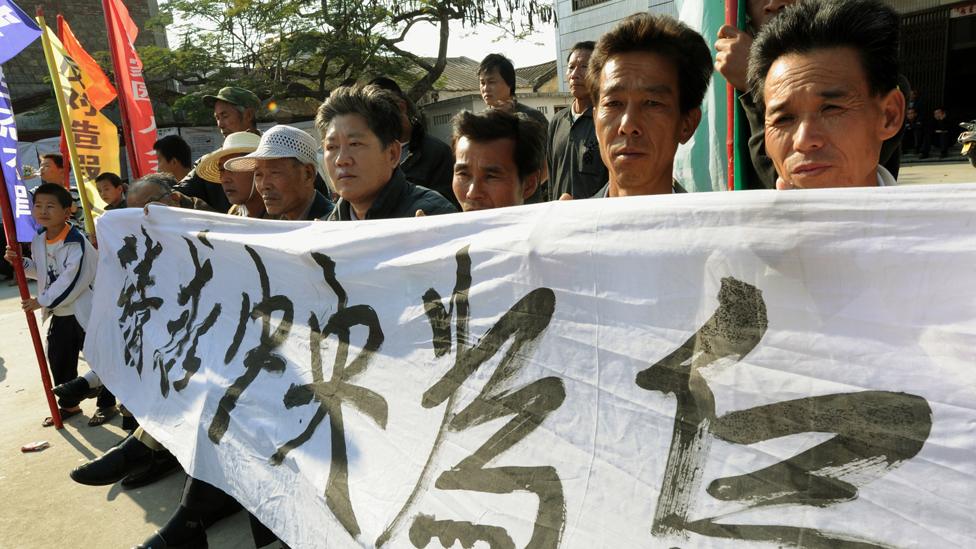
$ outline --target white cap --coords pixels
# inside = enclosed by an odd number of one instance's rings
[[[224,168],[230,171],[241,172],[255,171],[256,159],[268,159],[293,158],[304,164],[318,165],[316,160],[318,145],[316,139],[306,132],[295,127],[284,125],[276,125],[268,130],[262,135],[257,148],[253,153],[225,161]]]

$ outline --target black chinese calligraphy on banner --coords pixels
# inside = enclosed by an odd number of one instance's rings
[[[562,203],[428,218],[354,223],[253,221],[162,207],[109,213],[99,222],[100,264],[85,355],[107,384],[192,474],[232,494],[292,547],[478,547],[547,549],[561,547],[968,547],[976,545],[976,459],[976,293],[971,290],[976,268],[976,187],[932,187],[865,191],[674,196]]]

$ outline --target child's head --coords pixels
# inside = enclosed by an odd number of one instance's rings
[[[61,185],[54,183],[45,183],[37,187],[34,194],[33,216],[36,221],[51,233],[56,233],[61,231],[71,215],[72,198],[69,192]]]
[[[105,203],[111,206],[117,206],[121,201],[125,190],[123,182],[119,176],[110,172],[103,172],[96,177],[95,183],[98,193]]]

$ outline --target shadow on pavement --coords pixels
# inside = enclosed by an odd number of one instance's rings
[[[7,371],[7,370],[5,366],[5,361],[3,357],[0,357],[0,382],[4,381],[6,379]]]
[[[64,429],[56,432],[88,461],[99,456],[122,441],[124,437],[113,431],[99,427],[87,427],[88,415],[82,413],[65,421],[66,424],[73,424],[75,430],[71,431]],[[88,446],[76,437],[75,433],[81,436],[88,444]],[[97,453],[88,448],[89,444],[96,449]]]

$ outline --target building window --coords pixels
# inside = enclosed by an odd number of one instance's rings
[[[567,108],[567,105],[558,105],[554,106],[554,113],[557,113]]]
[[[573,11],[577,11],[583,9],[606,2],[607,0],[573,0],[572,5]]]
[[[450,113],[446,113],[444,114],[437,115],[432,118],[433,125],[435,126],[448,124],[451,122],[452,114]]]
[[[548,114],[548,106],[540,106],[538,109],[541,113],[546,114]]]

